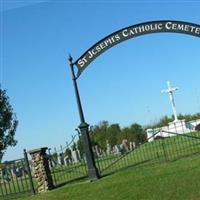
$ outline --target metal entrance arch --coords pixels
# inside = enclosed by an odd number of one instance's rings
[[[99,173],[97,169],[95,164],[94,157],[89,136],[88,125],[85,120],[80,97],[78,89],[77,80],[78,78],[87,66],[100,55],[107,50],[116,45],[122,42],[142,35],[156,33],[178,33],[185,34],[193,36],[200,38],[200,25],[188,22],[183,21],[165,20],[158,21],[153,21],[141,23],[124,28],[112,33],[96,43],[85,52],[74,62],[71,56],[69,56],[69,62],[71,69],[76,98],[79,114],[80,119],[80,123],[79,127],[83,140],[86,157],[88,168],[88,175],[91,180],[99,179]],[[76,75],[74,69],[74,65],[78,68],[78,72]]]

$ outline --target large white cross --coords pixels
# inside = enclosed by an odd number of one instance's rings
[[[177,113],[176,110],[175,103],[174,99],[173,92],[179,89],[180,88],[174,87],[174,88],[171,86],[169,81],[168,80],[167,85],[168,88],[161,91],[163,93],[168,93],[169,95],[170,101],[171,103],[174,116],[174,120],[175,122],[178,121]]]

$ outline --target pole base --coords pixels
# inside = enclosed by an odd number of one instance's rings
[[[93,181],[98,180],[100,178],[98,173],[97,169],[93,168],[94,169],[88,169],[88,175],[90,180]]]

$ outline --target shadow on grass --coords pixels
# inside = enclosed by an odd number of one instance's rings
[[[127,166],[123,167],[119,169],[117,169],[111,172],[105,173],[107,174],[103,174],[102,173],[101,178],[109,176],[115,174],[115,173],[120,171],[124,171],[128,169],[138,167],[145,164],[148,164],[146,163],[151,164],[148,162],[152,160],[147,160],[137,163]],[[114,162],[113,165],[115,164]]]
[[[82,181],[88,180],[88,176],[84,176],[71,180],[58,184],[56,186],[55,185],[53,189],[56,189],[65,185],[68,184],[76,183]]]
[[[26,192],[14,193],[6,194],[2,196],[0,196],[0,199],[4,200],[8,200],[17,199],[29,196],[30,196],[34,195],[30,192],[28,191],[24,191]]]

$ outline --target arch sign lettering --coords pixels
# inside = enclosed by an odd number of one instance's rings
[[[156,21],[146,22],[127,27],[113,33],[107,36],[101,40],[99,41],[90,48],[81,56],[73,63],[77,66],[78,70],[77,78],[78,78],[85,68],[95,59],[101,54],[110,48],[120,43],[129,39],[135,38],[135,37],[147,34],[164,32],[187,34],[193,36],[200,37],[200,25],[198,24],[191,23],[182,21],[165,20],[163,21]]]

